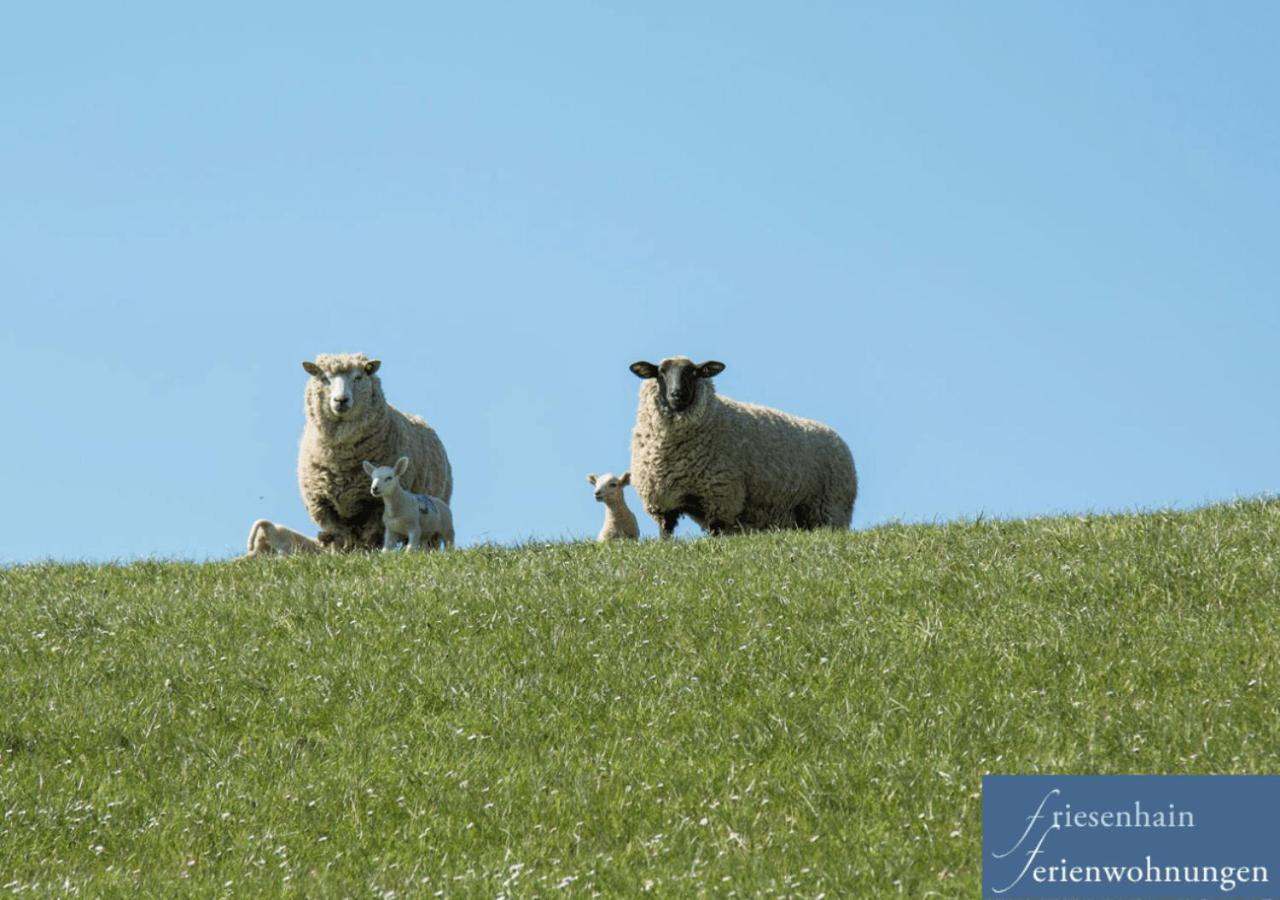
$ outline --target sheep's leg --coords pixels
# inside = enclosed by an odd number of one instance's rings
[[[671,538],[675,529],[681,514],[679,511],[668,511],[655,515],[654,517],[658,524],[660,532],[660,538],[664,540]]]
[[[392,531],[389,527],[384,527],[384,532],[382,550],[384,553],[389,552],[395,549],[397,543],[396,538]]]
[[[341,516],[331,502],[322,498],[308,496],[304,498],[310,516],[318,528],[319,534],[325,537],[324,543],[337,543],[346,530]]]
[[[409,532],[407,549],[411,551],[417,550],[421,548],[422,530],[420,524],[409,527]]]

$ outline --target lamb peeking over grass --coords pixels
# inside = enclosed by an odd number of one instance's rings
[[[317,553],[323,549],[322,545],[316,540],[287,527],[264,519],[259,519],[252,524],[247,543],[247,557],[254,557],[264,555],[285,555]]]
[[[602,542],[610,540],[639,540],[638,520],[627,506],[624,495],[624,487],[630,483],[630,471],[618,476],[608,472],[601,475],[589,474],[586,479],[595,487],[594,493],[595,499],[605,504],[605,520],[597,539]]]
[[[368,460],[362,462],[363,469],[372,479],[370,492],[384,501],[383,521],[384,529],[383,552],[388,552],[396,548],[402,538],[407,539],[407,550],[447,548],[453,547],[455,538],[451,510],[441,498],[410,492],[401,485],[400,480],[407,470],[410,462],[408,456],[401,456],[393,466],[375,466]]]

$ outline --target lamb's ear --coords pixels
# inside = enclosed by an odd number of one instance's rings
[[[362,462],[362,467],[366,474],[372,476],[375,469],[375,467],[370,461],[366,460]]]
[[[624,486],[630,484],[631,477],[629,470],[621,475],[619,479],[619,483]]]
[[[403,476],[409,467],[410,459],[406,456],[402,456],[395,462],[394,470],[397,476]]]
[[[643,361],[639,361],[634,363],[629,367],[631,372],[643,379],[655,378],[660,374],[657,366],[651,363]]]
[[[594,486],[596,484],[597,478],[596,474],[593,473],[586,476],[588,482]]]
[[[725,368],[725,364],[718,361],[707,361],[697,367],[697,375],[701,378],[711,378],[721,373]]]
[[[372,375],[376,373],[382,364],[381,360],[375,360],[371,360],[365,364],[364,369],[367,375]]]
[[[302,364],[303,369],[310,375],[317,377],[322,376],[322,371],[314,362],[308,361],[303,361]]]

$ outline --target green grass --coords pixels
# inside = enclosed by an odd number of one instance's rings
[[[786,534],[621,546],[586,543],[473,549],[445,555],[241,560],[210,564],[40,565],[0,570],[0,885],[14,892],[159,896],[182,894],[532,896],[653,894],[659,896],[977,896],[980,871],[980,780],[983,773],[1259,773],[1280,771],[1280,501],[1251,501],[1181,513],[881,528],[853,534]]]

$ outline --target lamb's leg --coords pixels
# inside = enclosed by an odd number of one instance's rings
[[[384,534],[383,539],[382,552],[390,552],[395,548],[396,544],[395,536],[389,527],[384,527]]]
[[[422,541],[422,532],[421,525],[419,524],[410,527],[408,538],[408,550],[413,551],[420,549]]]

